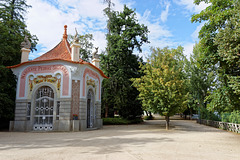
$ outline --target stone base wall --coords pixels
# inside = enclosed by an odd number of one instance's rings
[[[91,130],[91,128],[87,128],[87,103],[86,99],[82,98],[79,101],[79,115],[78,120],[72,120],[71,115],[71,98],[66,98],[64,99],[58,99],[59,102],[60,100],[59,120],[53,120],[53,130],[51,131],[78,131]],[[33,117],[29,120],[26,119],[27,105],[28,101],[26,100],[16,101],[15,117],[15,121],[11,121],[9,130],[12,131],[32,131],[33,129]],[[98,128],[102,128],[101,109],[101,102],[97,101],[96,103],[95,101],[96,113],[96,118],[95,123],[93,128],[95,129]]]
[[[197,122],[198,123],[203,124],[208,126],[212,126],[213,127],[222,129],[227,130],[233,132],[240,133],[240,124],[231,123],[225,122],[215,121],[202,119],[198,119]]]
[[[27,105],[28,101],[26,100],[18,100],[16,101],[15,114],[15,121],[25,121],[26,119]]]
[[[87,116],[86,117],[87,111],[87,100],[85,98],[81,98],[80,101],[79,105],[80,103],[79,109],[79,119],[82,120],[86,120]]]
[[[71,118],[71,99],[60,99],[60,105],[59,116],[59,120],[63,121],[66,120],[70,120]]]

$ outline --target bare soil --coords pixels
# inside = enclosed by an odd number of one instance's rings
[[[84,160],[153,160],[236,160],[240,159],[240,134],[233,133],[210,127],[198,124],[194,121],[184,120],[170,120],[170,131],[165,130],[165,120],[151,120],[138,125],[128,125],[104,126],[103,129],[83,132],[48,132],[44,133],[28,132],[0,132],[0,160]]]

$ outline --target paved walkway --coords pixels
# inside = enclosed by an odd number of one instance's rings
[[[240,160],[240,135],[195,123],[195,121],[175,120],[171,120],[171,130],[167,131],[165,129],[165,121],[161,120],[154,120],[152,121],[147,121],[143,124],[139,125],[115,126],[105,126],[100,130],[81,132],[32,133],[10,132],[0,132],[0,160],[11,160],[13,159],[20,160],[92,160],[156,160],[227,160]]]

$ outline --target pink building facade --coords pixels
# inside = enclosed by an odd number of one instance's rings
[[[99,64],[85,62],[79,58],[79,50],[80,46],[76,38],[70,45],[67,39],[67,26],[64,26],[65,29],[62,41],[51,50],[39,57],[31,61],[28,61],[29,48],[22,48],[22,61],[20,64],[10,67],[17,78],[16,102],[15,115],[15,120],[10,123],[10,130],[15,131],[79,131],[93,129],[102,127],[101,110],[101,86],[103,78],[107,78],[99,68],[98,69]],[[99,63],[98,57],[93,59]]]

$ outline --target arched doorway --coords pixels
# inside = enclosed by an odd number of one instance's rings
[[[54,100],[54,94],[53,89],[47,86],[41,86],[36,92],[34,110],[34,119],[33,130],[52,130],[53,128],[53,118]]]
[[[87,98],[87,128],[93,128],[94,126],[94,118],[95,120],[94,116],[95,118],[94,111],[94,94],[92,90],[91,89],[88,91]]]

